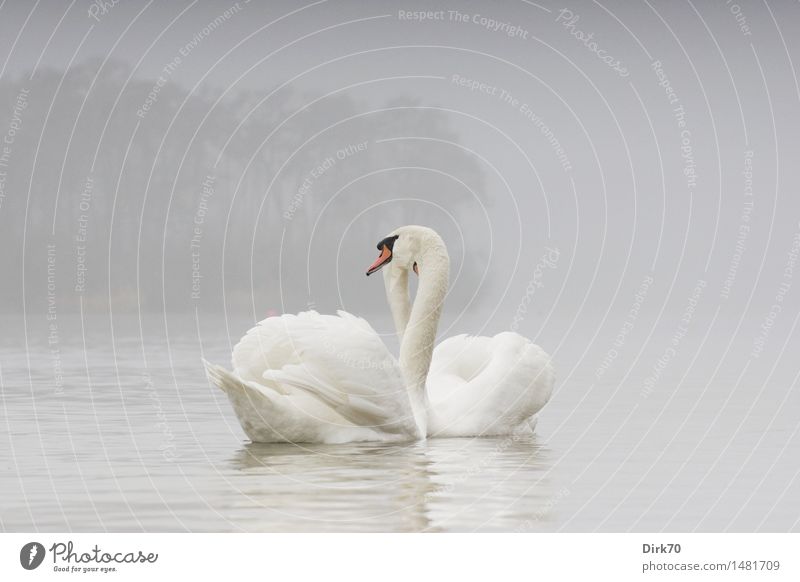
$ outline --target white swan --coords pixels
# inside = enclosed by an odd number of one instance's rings
[[[554,376],[547,355],[517,334],[506,333],[490,338],[453,337],[436,347],[436,361],[431,365],[437,327],[448,285],[449,259],[443,241],[433,230],[412,225],[398,229],[378,244],[381,254],[367,272],[367,276],[388,265],[384,272],[387,294],[401,341],[399,361],[393,357],[368,322],[340,310],[337,317],[310,312],[268,318],[249,331],[233,350],[233,372],[204,361],[209,380],[227,393],[245,434],[255,442],[311,442],[334,443],[369,440],[386,441],[416,440],[431,436],[497,435],[528,427],[531,419],[549,398]],[[408,270],[419,273],[419,285],[413,306],[408,295]],[[426,394],[426,380],[430,371],[431,400]]]
[[[460,335],[446,339],[435,348],[426,382],[428,401],[428,437],[490,436],[533,431],[536,415],[550,397],[555,377],[550,358],[540,347],[515,332],[503,332],[492,337]],[[420,283],[431,270],[437,273],[437,280],[446,287],[449,262],[444,244],[438,234],[426,227],[412,226],[399,229],[407,236],[420,241],[422,247],[437,249],[435,253],[425,254],[422,260],[393,260],[384,271],[386,293],[400,341],[403,346],[411,327],[410,318],[413,308],[409,293],[409,272],[414,271],[420,278]],[[439,290],[436,297],[444,297],[446,291]]]
[[[395,441],[424,439],[427,432],[425,381],[429,367],[441,306],[447,287],[447,271],[432,270],[420,279],[418,298],[409,314],[409,329],[398,360],[394,358],[369,324],[361,319],[340,310],[337,316],[321,315],[314,311],[265,319],[247,333],[235,347],[232,358],[232,372],[204,361],[209,379],[227,393],[245,433],[255,442],[312,442],[335,443],[364,440]],[[381,255],[367,273],[373,273],[393,260],[432,262],[439,249],[423,246],[412,231],[398,230],[378,244]]]

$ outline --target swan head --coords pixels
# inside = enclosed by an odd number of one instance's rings
[[[411,225],[397,228],[388,236],[378,242],[377,248],[380,252],[379,256],[366,272],[368,276],[391,263],[393,270],[401,269],[406,271],[412,270],[419,275],[420,266],[424,261],[424,257],[432,251],[438,251],[438,254],[446,257],[446,249],[440,236],[433,230],[427,227]]]

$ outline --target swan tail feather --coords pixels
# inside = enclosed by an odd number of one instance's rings
[[[219,388],[229,396],[234,398],[244,396],[255,399],[263,403],[268,403],[272,401],[272,395],[261,386],[253,382],[249,382],[241,379],[237,375],[222,367],[202,359],[208,380],[214,385]]]
[[[229,374],[227,370],[218,365],[212,363],[204,359],[202,359],[208,381],[225,392],[227,392],[233,388],[233,383],[228,379]]]

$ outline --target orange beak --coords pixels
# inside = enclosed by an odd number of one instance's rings
[[[388,263],[392,256],[391,250],[389,250],[388,246],[384,245],[380,255],[374,263],[367,269],[366,275],[368,276],[375,272],[379,270],[387,263]]]

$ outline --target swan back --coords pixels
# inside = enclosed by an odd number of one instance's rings
[[[540,347],[514,332],[504,332],[492,337],[459,335],[447,339],[436,347],[427,383],[431,409],[429,436],[463,436],[508,434],[522,426],[526,426],[530,418],[537,414],[550,398],[555,378],[550,358]]]

